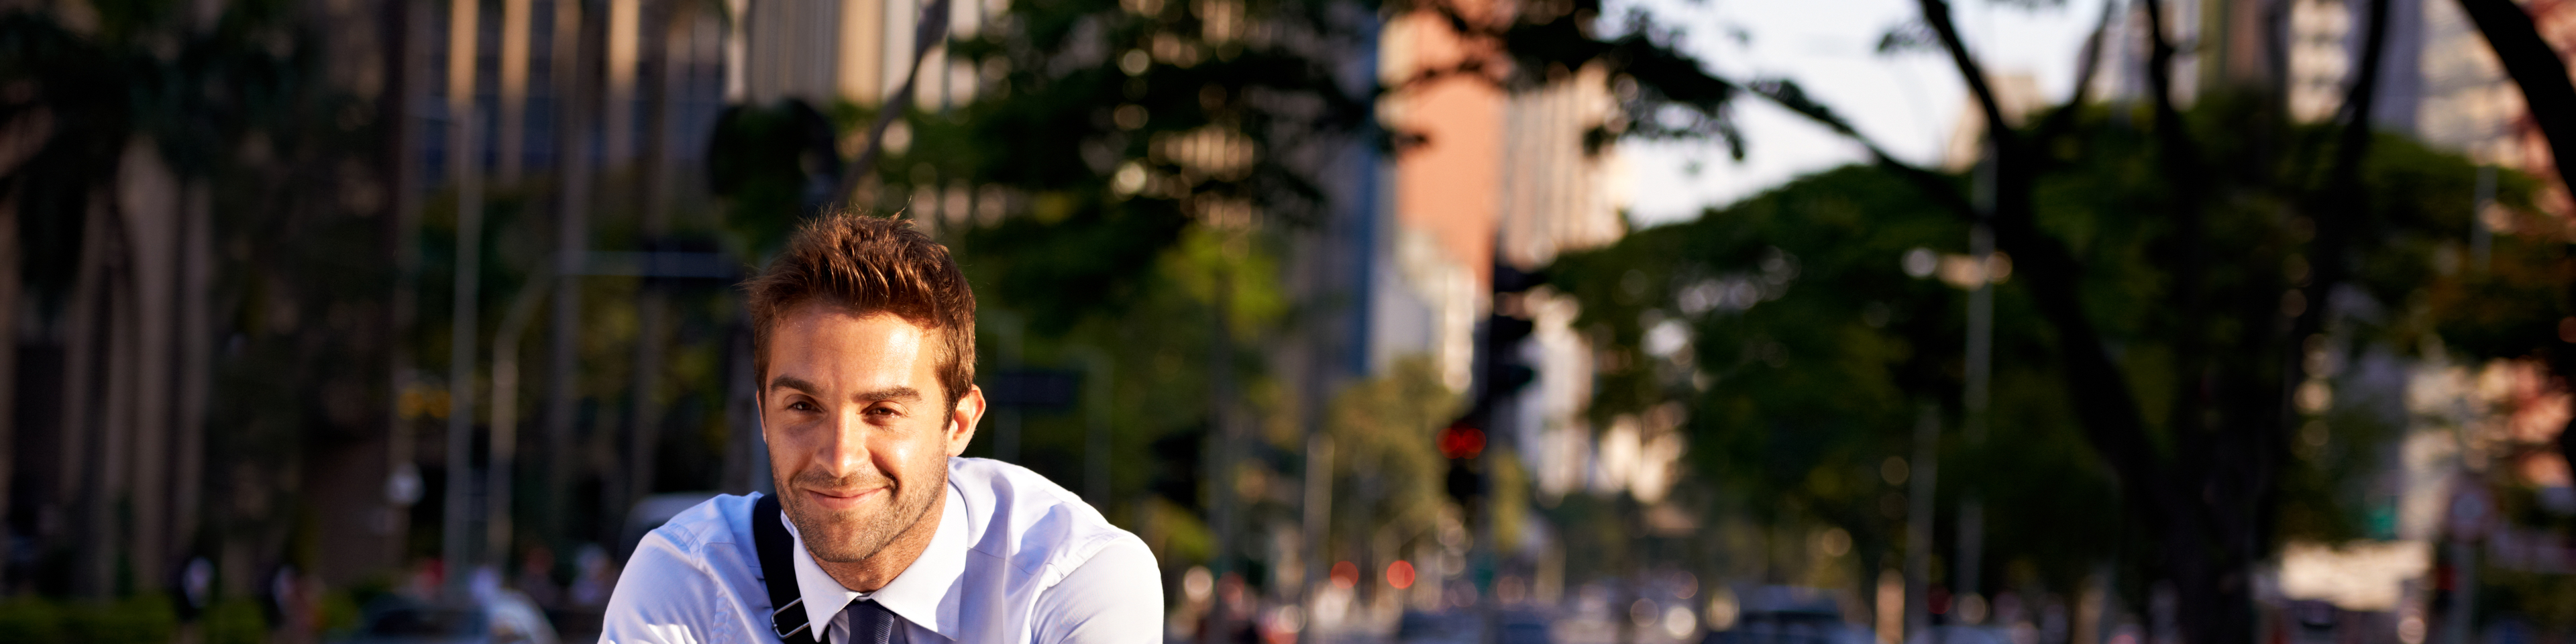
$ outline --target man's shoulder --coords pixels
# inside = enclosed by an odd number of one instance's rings
[[[654,563],[665,565],[677,564],[704,568],[710,573],[721,575],[733,572],[729,568],[757,566],[757,557],[753,550],[750,520],[753,506],[760,496],[755,495],[716,495],[674,515],[660,526],[650,531],[636,547],[639,554],[648,549],[667,549]],[[757,576],[757,569],[747,569],[740,572]]]
[[[724,495],[711,498],[676,514],[640,539],[620,575],[603,619],[603,642],[706,641],[751,623],[752,616],[766,615],[767,599],[761,584],[749,533],[750,510],[755,497]]]
[[[1164,617],[1159,565],[1144,541],[1114,525],[1080,497],[1024,467],[982,459],[952,459],[951,484],[967,514],[975,557],[1002,574],[998,577],[1028,606],[1032,640],[1044,642],[1159,641]]]
[[[669,539],[678,545],[700,547],[710,544],[747,543],[750,537],[749,520],[757,495],[740,495],[718,494],[675,514],[662,525],[652,531]]]
[[[970,548],[976,553],[1002,561],[1023,574],[1047,578],[1060,577],[1115,543],[1132,540],[1141,548],[1142,540],[1113,524],[1078,495],[1024,467],[990,459],[952,458],[950,462],[950,486],[966,510]]]

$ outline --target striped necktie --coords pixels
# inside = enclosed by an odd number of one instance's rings
[[[903,620],[872,599],[856,599],[846,606],[837,620],[844,623],[848,637],[848,642],[830,642],[826,644],[907,644],[908,640],[902,627]]]

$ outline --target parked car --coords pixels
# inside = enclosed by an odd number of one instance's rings
[[[1922,629],[1907,639],[1907,644],[2011,644],[2010,632],[2004,628],[1956,625],[1941,625]]]
[[[1764,586],[1740,593],[1740,612],[1731,628],[1705,633],[1701,644],[1873,644],[1877,638],[1872,629],[1846,622],[1832,595],[1816,589],[1781,586]]]
[[[1487,644],[1484,614],[1476,611],[1430,612],[1408,610],[1400,616],[1394,640],[1397,644]],[[1552,644],[1551,621],[1542,613],[1523,610],[1505,610],[1499,614],[1499,644]]]
[[[523,595],[514,591],[500,590],[483,593],[481,600],[465,605],[435,603],[405,598],[389,598],[369,607],[362,617],[361,625],[345,644],[560,644],[556,633],[542,611]]]
[[[1400,615],[1394,639],[1397,644],[1480,644],[1472,619],[1475,615],[1464,613],[1408,610]]]
[[[1553,644],[1550,621],[1543,614],[1521,611],[1507,611],[1502,616],[1499,644]]]

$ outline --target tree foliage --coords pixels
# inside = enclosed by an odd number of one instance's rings
[[[1609,248],[1566,256],[1550,272],[1558,287],[1583,302],[1580,327],[1608,352],[1594,415],[1637,413],[1668,399],[1690,404],[1691,464],[1705,478],[1761,519],[1845,526],[1860,543],[1895,547],[1905,516],[1886,496],[1902,492],[1882,477],[1885,459],[1909,456],[1921,409],[1932,404],[1953,427],[1961,412],[1965,292],[1932,276],[1910,276],[1904,266],[1914,248],[1966,262],[1969,221],[1924,198],[1903,171],[1858,165],[1820,173],[1683,223],[1639,231]],[[2084,302],[2146,412],[2152,458],[2182,466],[2214,456],[2169,415],[2216,413],[2166,383],[2190,382],[2175,339],[2190,332],[2249,353],[2224,367],[2255,383],[2281,372],[2253,351],[2299,310],[2282,294],[2310,269],[2295,238],[2309,225],[2290,213],[2319,173],[2312,155],[2258,156],[2221,144],[2215,158],[2247,160],[2212,170],[2229,200],[2209,205],[2210,245],[2231,250],[2209,266],[2207,281],[2225,307],[2206,317],[2181,317],[2171,308],[2173,231],[2163,212],[2174,198],[2153,157],[2154,133],[2110,114],[2115,107],[2077,107],[2072,140],[2051,157],[2057,168],[2033,187],[2038,226],[2077,258]],[[1946,430],[1941,445],[1943,508],[1963,489],[1974,489],[1989,505],[1989,578],[2067,593],[2098,561],[2127,560],[2147,579],[2162,578],[2147,545],[2118,527],[2137,520],[2112,511],[2147,493],[2116,477],[2082,429],[2075,386],[2058,357],[2066,342],[2029,293],[2030,264],[2018,262],[1997,292],[1991,433],[1983,445]],[[2455,263],[2468,225],[2476,170],[2466,160],[2384,136],[2362,166],[2352,286],[2314,350],[2355,358],[2370,347],[2412,347],[2429,324],[2442,324],[2464,285],[2437,279],[2445,271],[2467,277]],[[2366,517],[2382,500],[2356,492],[2361,477],[2380,465],[2392,420],[2363,400],[2301,414],[2329,425],[2334,440],[2363,448],[2285,456],[2279,518],[2265,518],[2264,539],[2367,537]],[[2559,314],[2499,297],[2471,316],[2526,334]],[[2252,118],[2241,105],[2212,99],[2184,116],[2212,134]],[[2528,208],[2527,184],[2509,178],[2501,195],[2508,208]],[[2283,126],[2290,140],[2317,140],[2331,128]],[[2528,243],[2498,241],[2498,258],[2527,251]],[[2016,569],[2042,571],[2035,579],[2011,580]],[[2524,263],[2493,276],[2536,270]]]

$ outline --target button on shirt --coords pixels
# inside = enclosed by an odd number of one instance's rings
[[[1115,527],[1071,493],[1022,467],[985,459],[952,458],[941,522],[925,552],[886,586],[865,595],[845,589],[820,568],[798,537],[793,556],[804,621],[831,644],[847,644],[850,626],[841,609],[858,599],[875,600],[902,621],[899,638],[912,644],[981,643],[1153,643],[1162,641],[1163,604],[1158,566],[1141,539]],[[602,644],[777,644],[750,524],[754,496],[724,495],[682,513],[644,538],[622,573],[603,619]]]

